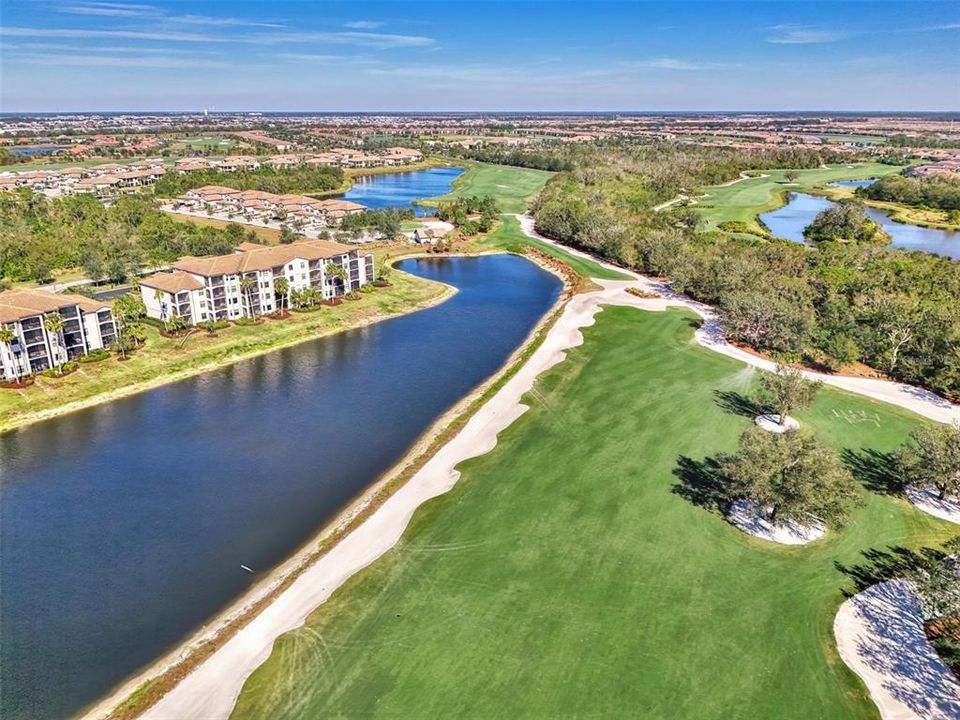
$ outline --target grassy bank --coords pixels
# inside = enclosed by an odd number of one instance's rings
[[[515,213],[523,212],[530,198],[539,192],[553,173],[545,171],[516,167],[490,164],[458,159],[450,159],[450,164],[464,166],[468,170],[454,181],[454,189],[446,194],[418,201],[418,204],[431,207],[466,196],[490,196],[495,198],[500,212]]]
[[[82,364],[77,372],[62,379],[39,377],[34,385],[22,390],[0,389],[0,432],[40,419],[119,397],[214,369],[240,359],[409,311],[440,299],[449,290],[443,286],[395,271],[391,276],[392,286],[361,294],[361,299],[306,313],[291,313],[289,318],[281,321],[267,320],[255,326],[233,326],[219,331],[214,338],[200,331],[185,339],[165,338],[152,326],[146,326],[147,343],[126,362],[118,362],[114,356],[98,363]]]
[[[947,222],[947,211],[931,208],[915,207],[895,202],[858,198],[866,205],[886,212],[892,220],[902,223],[916,225],[922,227],[956,231],[960,230],[960,224]],[[809,190],[811,194],[821,195],[835,201],[844,199],[857,197],[852,188],[842,187],[826,187]]]
[[[251,676],[239,698],[234,718],[383,717],[615,717],[640,711],[645,717],[745,718],[877,717],[861,685],[836,657],[831,632],[833,616],[851,582],[839,568],[862,562],[861,550],[888,545],[938,544],[952,529],[901,501],[863,490],[866,504],[854,512],[848,527],[809,547],[780,547],[749,537],[687,498],[709,493],[709,475],[701,460],[731,448],[750,420],[731,411],[730,393],[750,393],[754,372],[693,342],[692,316],[686,312],[647,313],[627,308],[607,308],[585,332],[585,343],[544,376],[526,401],[533,409],[503,433],[493,452],[460,465],[463,477],[452,491],[420,508],[399,546],[351,580],[309,618],[305,627],[280,638],[268,662]],[[838,448],[891,450],[919,421],[905,411],[826,389],[801,419]]]
[[[693,207],[699,210],[704,219],[706,229],[713,230],[722,222],[737,221],[745,223],[759,234],[764,232],[757,220],[757,215],[777,208],[785,203],[787,193],[792,191],[805,192],[819,188],[827,188],[830,182],[871,178],[900,172],[903,167],[874,163],[862,163],[848,166],[844,164],[808,170],[797,170],[798,180],[789,184],[785,177],[786,170],[763,170],[765,176],[747,179],[730,184],[706,187]]]
[[[494,231],[480,237],[468,246],[481,250],[493,250],[523,254],[525,248],[533,248],[566,264],[581,277],[618,280],[628,280],[628,276],[606,268],[591,260],[575,256],[553,245],[526,236],[522,231],[516,217],[504,216]]]

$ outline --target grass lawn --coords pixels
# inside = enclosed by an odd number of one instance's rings
[[[432,206],[466,196],[491,196],[495,198],[500,211],[506,213],[516,213],[523,212],[529,198],[539,192],[553,173],[546,171],[461,160],[457,160],[450,163],[465,166],[468,170],[454,182],[455,188],[449,193],[419,201],[423,205]]]
[[[576,273],[586,278],[622,280],[630,279],[627,275],[608,269],[593,261],[573,255],[550,244],[528,237],[522,232],[518,220],[512,216],[504,216],[495,230],[471,243],[471,247],[486,250],[498,250],[522,254],[524,246],[534,248],[569,265]]]
[[[545,375],[526,401],[533,408],[502,434],[496,450],[461,465],[463,476],[454,490],[420,508],[399,546],[352,579],[301,628],[279,639],[269,660],[246,683],[232,718],[397,717],[594,717],[798,719],[878,717],[863,688],[836,656],[830,627],[850,581],[833,563],[858,564],[861,550],[893,544],[938,544],[951,534],[947,524],[920,513],[904,502],[868,492],[846,528],[807,548],[772,545],[743,534],[712,511],[696,506],[674,491],[680,458],[701,459],[734,448],[737,436],[751,421],[718,406],[714,391],[748,392],[756,378],[744,365],[700,347],[693,340],[692,316],[684,312],[648,313],[628,308],[607,308],[584,333],[586,342]],[[812,408],[798,416],[839,448],[891,450],[918,421],[905,411],[826,389]]]
[[[794,184],[785,184],[784,170],[768,170],[762,171],[770,177],[743,180],[733,184],[707,187],[701,191],[708,196],[699,199],[693,207],[699,209],[705,220],[707,229],[715,229],[718,224],[725,221],[743,221],[760,232],[761,228],[756,221],[756,215],[776,208],[784,203],[786,193],[790,191],[806,191],[839,180],[849,180],[869,178],[898,173],[903,167],[874,163],[861,163],[851,166],[841,164],[810,170],[798,170],[799,178]]]
[[[203,331],[190,336],[181,348],[181,339],[163,338],[153,326],[146,325],[147,343],[126,362],[118,362],[113,356],[98,363],[82,364],[77,372],[61,379],[38,377],[34,385],[23,390],[0,389],[0,431],[11,429],[29,415],[140,384],[209,370],[244,356],[258,353],[356,325],[375,316],[389,316],[408,310],[415,305],[438,297],[444,290],[443,286],[395,270],[391,275],[392,287],[379,288],[355,301],[347,301],[336,307],[323,307],[310,313],[292,313],[288,319],[280,321],[267,320],[256,326],[234,326],[218,331],[217,337],[208,337]]]

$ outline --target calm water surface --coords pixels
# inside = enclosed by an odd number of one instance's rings
[[[528,261],[512,256],[405,261],[400,268],[460,288],[448,302],[424,311],[262,356],[209,374],[0,436],[0,684],[0,715],[7,720],[63,718],[92,701],[178,643],[304,543],[342,507],[396,461],[433,420],[499,368],[553,303],[560,290],[560,281]]]
[[[867,215],[881,226],[892,238],[891,247],[933,253],[960,260],[960,232],[955,232],[895,222],[883,211],[868,207]],[[775,236],[799,243],[805,243],[803,231],[815,218],[822,211],[834,205],[832,201],[821,197],[800,193],[790,193],[788,203],[779,209],[758,216]]]
[[[358,177],[356,182],[350,190],[341,197],[375,209],[390,207],[412,208],[417,216],[429,214],[432,210],[412,204],[414,200],[432,197],[450,192],[453,188],[453,181],[465,171],[461,167],[439,167],[411,172],[391,173]]]

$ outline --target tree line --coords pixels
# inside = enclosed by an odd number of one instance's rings
[[[900,174],[882,177],[870,185],[856,190],[858,196],[874,200],[897,202],[913,206],[920,206],[958,212],[958,218],[960,218],[960,179],[956,180],[940,176],[917,176]]]
[[[155,193],[160,197],[176,197],[192,189],[206,185],[221,185],[240,190],[257,190],[278,194],[296,193],[300,194],[325,192],[338,189],[344,184],[345,174],[341,168],[318,165],[301,164],[292,168],[278,169],[270,167],[261,167],[251,170],[231,172],[219,171],[215,169],[180,174],[173,172],[166,173],[154,186]]]
[[[0,279],[47,281],[55,271],[79,267],[92,279],[122,282],[145,267],[165,264],[184,255],[205,255],[229,253],[242,241],[258,241],[255,233],[236,224],[221,228],[178,221],[160,210],[154,198],[141,195],[120,197],[106,207],[90,194],[78,194],[52,199],[22,187],[14,192],[0,193]]]
[[[808,362],[834,370],[859,361],[909,383],[925,386],[956,399],[960,391],[960,264],[937,256],[830,238],[829,233],[819,234],[815,247],[701,230],[699,213],[690,208],[655,213],[651,207],[678,192],[716,183],[767,163],[791,163],[803,157],[806,167],[820,164],[814,155],[772,151],[720,153],[717,148],[659,147],[637,153],[608,148],[575,170],[554,176],[531,207],[539,231],[563,242],[590,250],[645,273],[669,277],[675,289],[718,307],[725,330],[731,339],[787,360]]]

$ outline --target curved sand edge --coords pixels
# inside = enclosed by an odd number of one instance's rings
[[[905,490],[905,494],[911,503],[922,511],[949,522],[960,525],[960,505],[952,501],[939,498],[934,492],[913,486],[908,486]]]
[[[804,525],[791,521],[785,523],[773,524],[763,517],[762,513],[758,512],[753,502],[745,499],[741,499],[733,502],[727,516],[728,520],[740,530],[761,539],[785,545],[804,545],[819,539],[825,534],[825,527],[820,523]]]
[[[530,237],[554,246],[572,255],[588,259],[602,266],[634,277],[633,281],[593,280],[605,288],[622,287],[635,287],[658,294],[667,299],[669,305],[690,309],[703,319],[702,327],[696,331],[697,341],[705,347],[754,367],[774,372],[776,363],[747,352],[727,342],[715,309],[708,305],[694,301],[672,290],[665,283],[654,281],[629,269],[614,265],[590,254],[570,247],[541,235],[535,230],[533,217],[525,215],[517,215],[523,232]],[[904,408],[934,421],[943,423],[960,422],[960,407],[930,391],[903,383],[878,379],[830,375],[803,369],[804,376],[831,386]]]
[[[780,423],[780,414],[763,414],[755,417],[754,421],[757,426],[766,431],[781,434],[800,428],[800,423],[794,418],[788,415],[782,426]]]
[[[269,657],[275,638],[302,625],[309,614],[325,602],[340,585],[392,548],[398,541],[418,507],[426,501],[450,491],[461,475],[455,468],[460,462],[487,453],[496,446],[498,434],[529,409],[520,400],[532,388],[538,376],[564,359],[567,349],[583,344],[581,328],[592,325],[602,303],[631,305],[652,310],[666,309],[664,301],[634,298],[617,287],[574,296],[567,304],[541,344],[513,377],[467,421],[463,428],[371,516],[305,572],[271,604],[142,716],[154,720],[211,720],[228,717],[247,677]]]
[[[859,593],[842,604],[834,620],[834,633],[840,657],[849,668],[861,678],[884,720],[954,720],[960,717],[960,683],[939,657],[925,635],[918,599],[913,584],[906,580],[898,579],[877,584]]]

